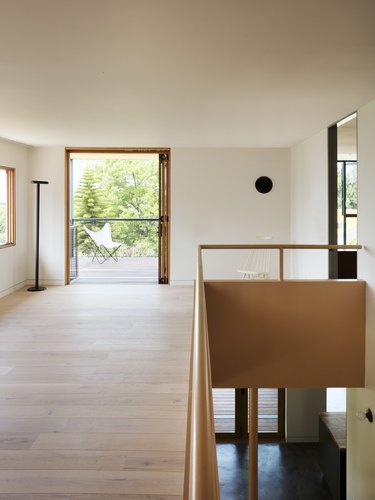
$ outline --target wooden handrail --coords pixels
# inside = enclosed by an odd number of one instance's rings
[[[198,252],[197,278],[195,286],[193,329],[191,351],[189,393],[185,464],[184,489],[184,500],[220,500],[220,494],[218,473],[214,419],[210,355],[209,351],[207,321],[201,251],[199,247]]]
[[[362,245],[340,245],[306,244],[203,244],[198,247],[203,250],[208,249],[279,249],[283,250],[288,249],[295,249],[336,250],[344,249],[351,250],[362,249]]]
[[[322,250],[358,250],[363,247],[360,245],[333,245],[311,244],[239,244],[205,244],[199,246],[199,250],[213,249],[217,250],[240,249],[262,249],[279,250],[279,279],[284,281],[284,250],[297,250],[301,249]]]

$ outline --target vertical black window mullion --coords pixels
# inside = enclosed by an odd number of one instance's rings
[[[337,245],[337,126],[336,124],[328,128],[328,197],[329,217],[328,232],[329,230],[328,243],[332,245]],[[329,279],[338,279],[338,261],[337,250],[329,250]]]
[[[248,393],[247,389],[236,389],[235,396],[235,404],[236,408],[235,415],[236,413],[235,424],[235,433],[237,437],[246,437],[248,430],[248,397],[247,393]]]
[[[343,226],[343,244],[346,245],[347,243],[347,228],[346,213],[347,209],[346,196],[346,185],[347,181],[346,176],[346,161],[342,161],[342,204]]]

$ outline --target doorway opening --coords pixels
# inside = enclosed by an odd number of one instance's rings
[[[169,283],[169,167],[170,151],[157,149],[78,149],[70,148],[66,150],[67,200],[67,215],[66,284],[74,281],[80,283]]]
[[[215,432],[219,441],[227,441],[231,442],[244,440],[248,440],[249,406],[248,389],[234,388],[214,388],[213,393]],[[258,388],[258,432],[260,441],[280,441],[284,439],[285,435],[285,389],[271,388]]]

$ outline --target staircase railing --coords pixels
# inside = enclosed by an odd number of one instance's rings
[[[193,328],[191,350],[187,432],[186,441],[184,500],[220,500],[214,419],[210,357],[208,339],[207,319],[203,276],[201,248],[199,246],[198,253],[197,278],[195,284],[194,309]]]
[[[359,245],[331,245],[253,244],[225,245],[207,244],[198,246],[198,254],[197,277],[195,284],[193,328],[191,350],[189,392],[184,485],[184,500],[220,500],[220,495],[214,422],[211,367],[206,304],[204,279],[203,275],[202,250],[270,249],[279,251],[279,280],[284,281],[284,250],[358,250],[363,247]],[[253,500],[257,499],[257,389],[251,389],[250,427],[249,446],[250,461],[249,480],[249,498]]]

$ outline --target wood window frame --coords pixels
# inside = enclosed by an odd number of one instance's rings
[[[15,214],[15,168],[10,167],[6,166],[0,165],[0,170],[4,170],[7,175],[7,207],[6,214],[7,226],[6,242],[0,245],[0,249],[6,248],[12,246],[16,245],[15,219],[16,221]]]

